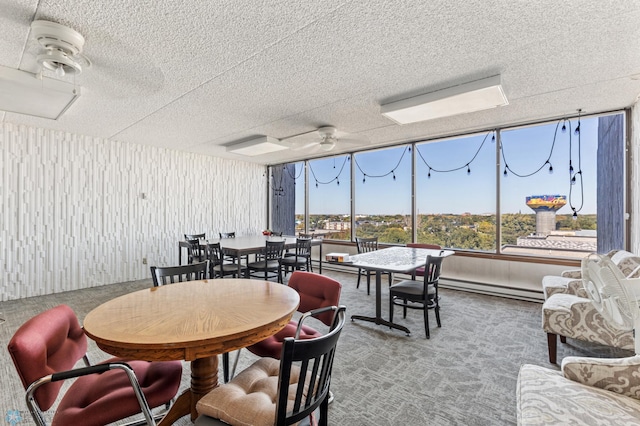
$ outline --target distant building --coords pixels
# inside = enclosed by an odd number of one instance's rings
[[[351,229],[351,224],[350,222],[336,221],[326,221],[324,225],[324,229],[329,230],[335,230],[342,231]]]

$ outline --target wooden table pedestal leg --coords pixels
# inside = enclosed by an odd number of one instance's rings
[[[197,418],[196,403],[211,390],[218,386],[218,356],[214,356],[206,358],[198,359],[191,362],[191,388],[182,393],[176,400],[167,414],[157,426],[170,425],[185,415],[190,414],[192,422]]]
[[[196,409],[196,403],[205,395],[213,389],[218,386],[218,356],[213,356],[207,358],[197,359],[191,362],[191,419],[195,420],[198,415]]]

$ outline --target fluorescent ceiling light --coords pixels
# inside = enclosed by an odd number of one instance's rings
[[[381,114],[400,124],[405,124],[478,111],[506,105],[508,101],[500,83],[500,75],[479,80],[394,102],[381,106]]]
[[[0,110],[56,120],[70,107],[80,95],[80,87],[63,81],[45,77],[38,79],[35,74],[6,67],[0,67]]]
[[[247,156],[256,156],[270,153],[286,149],[288,147],[280,144],[278,139],[266,136],[263,136],[258,138],[234,144],[226,147],[226,151]]]

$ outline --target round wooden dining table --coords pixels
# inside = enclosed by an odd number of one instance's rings
[[[281,284],[258,280],[236,279],[215,279],[175,283],[138,291],[118,297],[102,304],[87,314],[83,324],[86,335],[95,341],[98,347],[109,354],[126,358],[152,361],[185,360],[191,362],[191,387],[179,396],[165,417],[161,420],[160,425],[171,424],[184,415],[191,414],[192,421],[198,416],[195,407],[198,400],[212,389],[218,385],[218,354],[246,347],[278,332],[289,322],[299,303],[299,294],[294,290]]]

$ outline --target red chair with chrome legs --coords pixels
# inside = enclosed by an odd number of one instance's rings
[[[57,399],[64,380],[76,378],[59,401],[53,416],[52,425],[105,425],[143,412],[147,424],[156,425],[150,409],[169,403],[178,391],[182,374],[181,361],[151,362],[112,358],[100,364],[74,369],[75,364],[82,358],[88,366],[86,354],[87,340],[75,314],[69,306],[61,305],[35,316],[20,327],[9,342],[8,349],[23,384],[27,392],[27,404],[36,424],[45,425],[44,411],[49,410]]]
[[[329,277],[310,272],[294,271],[289,280],[288,285],[299,293],[300,299],[299,312],[304,313],[314,310],[334,306],[338,306],[342,287],[341,283]],[[285,337],[295,337],[298,321],[293,320],[280,331],[274,335],[247,348],[251,352],[262,357],[280,358]],[[306,325],[302,325],[299,339],[308,339],[318,337],[321,333]],[[328,326],[333,323],[334,311],[329,310],[319,314],[315,317]]]

